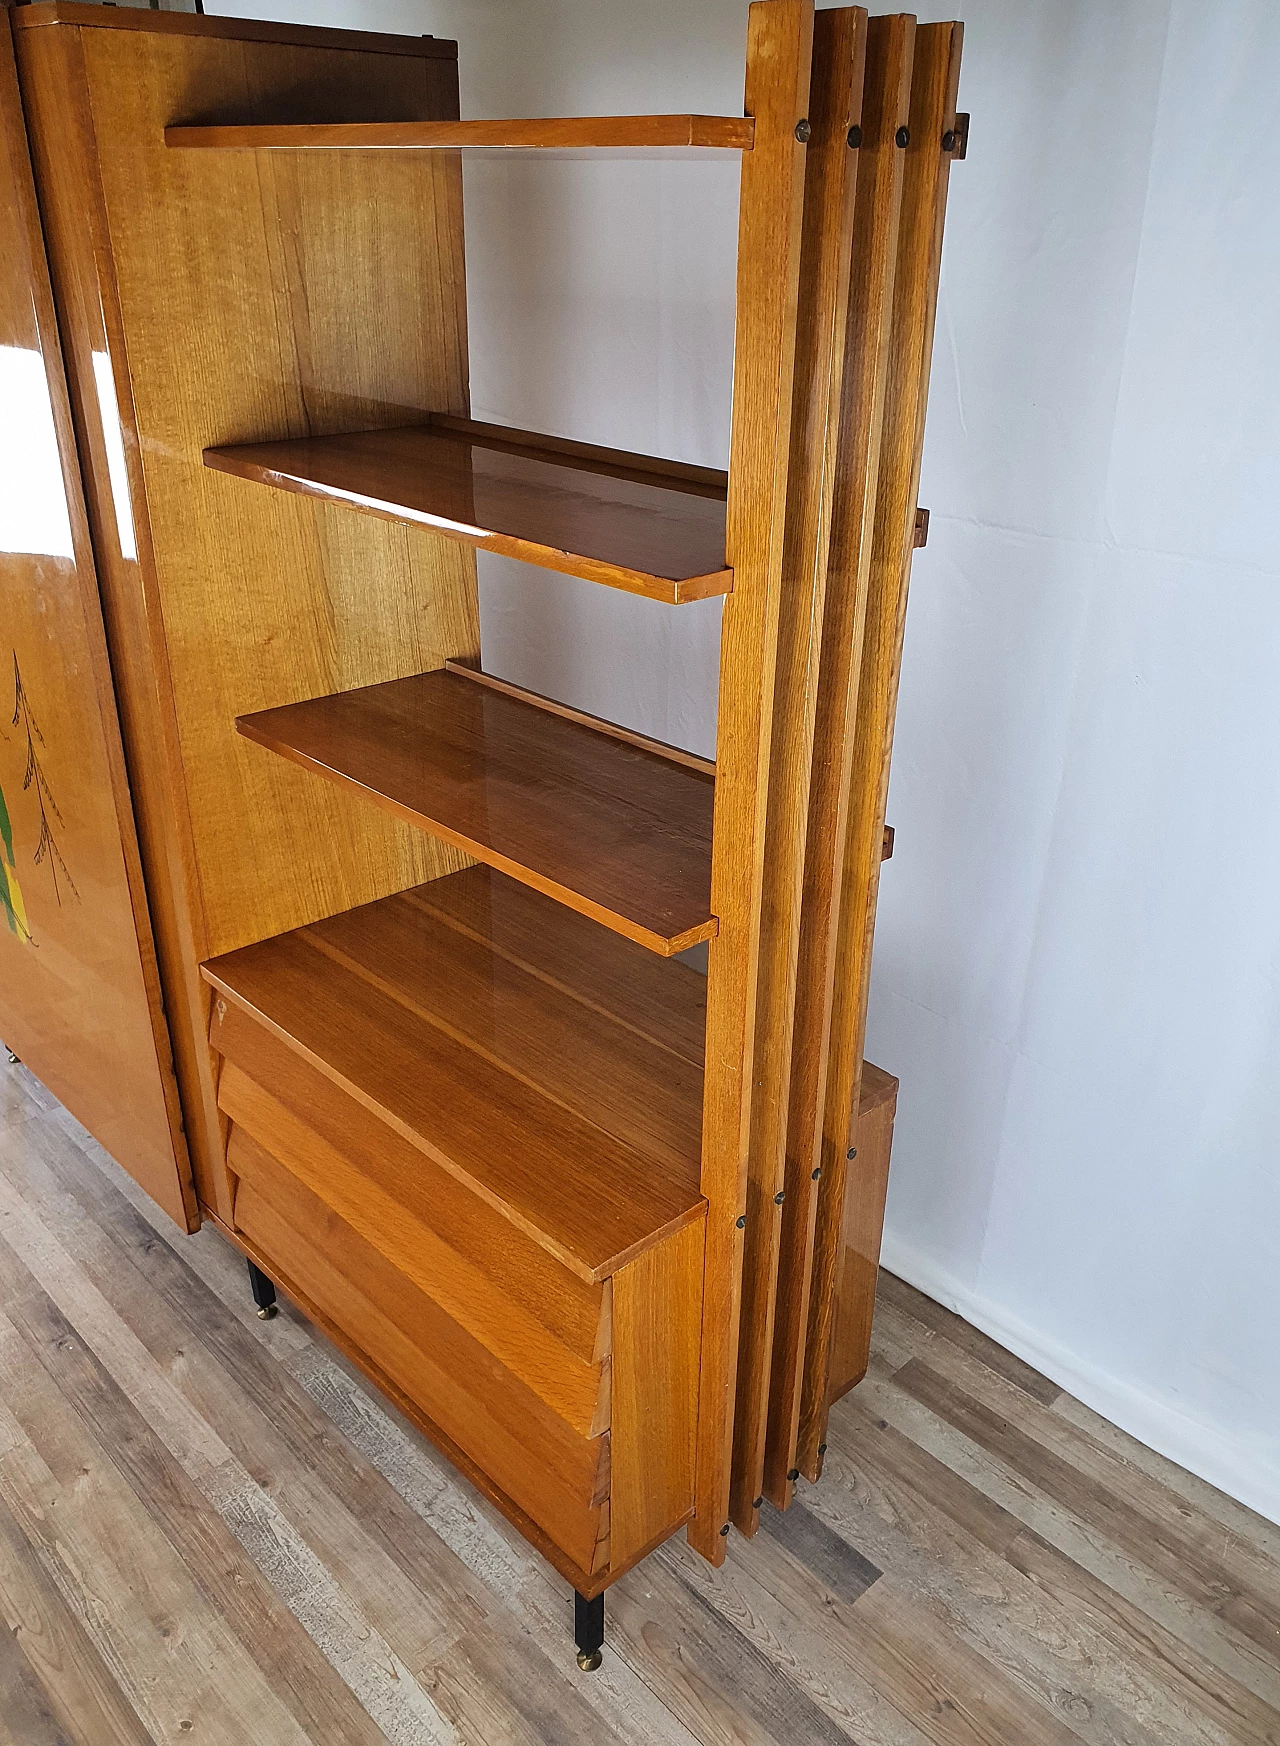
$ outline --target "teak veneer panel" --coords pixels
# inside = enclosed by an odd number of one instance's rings
[[[706,977],[681,964],[673,964],[498,873],[481,866],[430,883],[405,894],[405,900],[483,943],[488,950],[572,998],[606,1024],[627,1030],[701,1070],[705,1054]]]
[[[809,1298],[817,1182],[834,1164],[821,1142],[821,1118],[834,972],[834,948],[867,586],[870,562],[904,162],[897,135],[909,118],[915,23],[908,15],[890,15],[869,21],[859,174],[849,286],[848,332],[834,464],[838,484],[833,503],[823,615],[815,623],[814,757],[808,796],[797,951],[797,978],[786,1111],[785,1167],[769,1389],[767,1459],[758,1492],[781,1504],[789,1494]]]
[[[386,810],[659,953],[671,954],[714,934],[716,925],[710,906],[712,814],[716,779],[703,772],[452,672],[435,672],[242,717],[236,725],[243,735],[331,781],[357,790]]]
[[[697,1076],[674,1073],[675,1059],[660,1049],[644,1054],[632,1032],[613,1026],[582,1064],[551,1062],[542,1031],[563,1036],[572,997],[502,961],[469,1019],[460,1019],[457,1000],[447,987],[449,938],[457,938],[460,961],[469,940],[421,911],[416,919],[429,944],[415,955],[398,927],[385,960],[370,939],[343,932],[341,959],[324,929],[342,926],[348,917],[248,947],[205,966],[205,975],[220,993],[383,1122],[588,1283],[599,1282],[663,1236],[704,1215],[698,1182]],[[635,1089],[635,1108],[628,1116],[613,1088],[601,1085],[610,1053]],[[671,965],[673,1001],[696,974],[683,965]],[[683,1097],[684,1116],[654,1115],[654,1108]],[[546,927],[555,930],[557,906],[547,902]],[[384,913],[382,904],[371,906],[372,929]],[[651,1064],[648,1082],[636,1077],[646,1060]]]
[[[754,1075],[731,1501],[732,1519],[743,1532],[754,1533],[764,1463],[791,1054],[809,782],[813,760],[818,638],[825,596],[845,340],[858,153],[850,144],[850,129],[862,116],[867,13],[860,7],[822,10],[815,17],[797,327],[789,493],[774,705],[763,883],[755,1051],[767,1069]]]
[[[452,149],[711,148],[751,150],[755,128],[751,118],[692,115],[642,115],[426,122],[366,122],[272,126],[173,126],[164,131],[168,147],[231,150],[321,150]]]
[[[827,1420],[830,1346],[843,1229],[849,1112],[858,1101],[885,813],[909,580],[913,556],[920,472],[951,154],[941,144],[955,127],[963,29],[957,22],[919,27],[911,94],[910,137],[905,166],[894,305],[863,652],[835,958],[835,989],[823,1113],[823,1147],[833,1166],[822,1178],[817,1199],[812,1283],[807,1311],[802,1399],[795,1463],[810,1478],[819,1474]]]
[[[371,55],[338,32],[314,39],[232,21],[87,8],[19,19],[21,74],[49,195],[79,417],[91,433],[118,413],[128,486],[100,506],[112,637],[131,765],[155,772],[173,818],[150,860],[154,881],[181,880],[178,958],[191,962],[448,871],[458,860],[445,846],[253,752],[233,730],[237,712],[425,670],[479,645],[473,557],[464,546],[278,493],[248,491],[202,464],[209,444],[406,422],[431,410],[468,413],[460,161],[446,154],[409,162],[401,155],[212,156],[166,150],[162,129],[195,103],[265,121],[286,118],[302,87],[317,105],[383,120],[456,118],[457,62],[443,44]],[[99,451],[92,470],[105,483],[109,472]]]
[[[473,546],[673,604],[728,593],[733,581],[725,559],[725,490],[676,474],[667,479],[647,457],[587,460],[583,444],[575,456],[514,433],[503,439],[490,427],[427,424],[205,450],[204,463],[212,469],[398,522],[421,526]]]

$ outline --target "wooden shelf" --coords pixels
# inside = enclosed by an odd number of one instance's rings
[[[703,762],[636,736],[620,737],[513,687],[497,689],[456,667],[240,717],[239,732],[309,770],[362,792],[379,806],[653,951],[667,956],[714,935],[718,928],[710,908],[711,842],[715,779]]]
[[[207,449],[203,460],[211,468],[297,493],[337,502],[386,518],[424,526],[484,549],[674,604],[730,592],[733,576],[725,561],[726,492],[723,473],[464,420],[434,416],[424,425]]]
[[[418,150],[474,148],[515,150],[697,148],[751,151],[754,138],[753,118],[689,115],[596,116],[592,117],[343,123],[327,124],[172,126],[165,128],[165,144],[171,148],[233,150]]]
[[[461,1181],[581,1277],[595,1282],[704,1211],[699,1186],[705,979],[682,964],[665,963],[487,868],[477,867],[227,955],[202,967],[213,987],[377,1118]]]

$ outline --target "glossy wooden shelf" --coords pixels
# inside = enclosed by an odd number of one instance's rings
[[[374,803],[651,950],[667,956],[714,935],[718,927],[710,909],[711,843],[715,778],[700,761],[632,736],[623,739],[512,687],[499,690],[457,670],[438,671],[245,716],[236,721],[240,733],[309,770],[361,792]]]
[[[422,425],[205,450],[205,465],[222,472],[428,528],[478,547],[672,604],[729,593],[733,575],[725,560],[725,475],[703,469],[458,419],[434,417]]]
[[[361,1106],[457,1178],[582,1278],[596,1282],[704,1211],[699,1185],[705,978],[683,964],[664,962],[485,867],[474,868],[221,957],[203,966],[203,975],[227,1001],[236,1004]]]
[[[479,148],[500,150],[701,148],[750,151],[754,140],[754,120],[750,117],[687,115],[644,115],[636,116],[257,125],[172,126],[165,129],[165,142],[170,148],[232,150],[418,150]]]

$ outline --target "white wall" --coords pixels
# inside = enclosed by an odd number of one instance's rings
[[[930,547],[916,559],[890,811],[898,847],[883,879],[869,1052],[903,1080],[885,1251],[893,1269],[970,1316],[1111,1418],[1280,1521],[1280,200],[1274,171],[1280,16],[1273,0],[968,0],[962,104],[974,114],[969,160],[954,170],[922,500],[933,510]],[[721,465],[727,452],[736,174],[732,165],[475,162],[467,170],[473,394],[476,414]],[[245,11],[459,37],[464,115],[738,109],[741,101],[743,0],[312,0]],[[702,750],[713,746],[718,607],[668,609],[496,559],[484,561],[485,660],[496,670]]]

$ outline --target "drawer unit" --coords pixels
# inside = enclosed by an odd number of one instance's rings
[[[539,1529],[559,1565],[581,1589],[611,1578],[691,1513],[705,1207],[678,1161],[685,1117],[671,1096],[691,1064],[651,1049],[617,1017],[628,1072],[660,1078],[665,1099],[638,1133],[633,1099],[621,1142],[612,1085],[579,1074],[575,1093],[550,1055],[539,1087],[500,1071],[500,1036],[545,968],[530,940],[470,1019],[460,1005],[477,906],[398,899],[235,953],[205,968],[216,994],[209,1038],[218,1062],[218,1106],[224,1120],[231,1226],[267,1270],[363,1354],[426,1428],[464,1455],[497,1498]],[[600,1182],[607,1242],[575,1236],[553,1176],[531,1189],[515,1118],[533,1093],[553,1102],[569,1145],[578,1138],[616,1165]],[[444,882],[460,895],[504,896],[499,877],[476,868]],[[567,1027],[583,996],[540,988],[546,1025]],[[361,1000],[363,1049],[353,1053],[345,1021]],[[671,964],[674,985],[697,999],[699,977]]]

